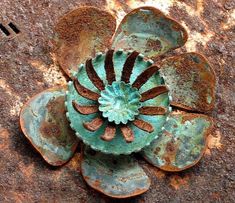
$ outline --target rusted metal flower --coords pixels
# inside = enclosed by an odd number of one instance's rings
[[[167,58],[156,64],[152,60],[169,51],[184,45],[187,40],[187,34],[184,28],[174,20],[166,16],[160,11],[152,7],[143,7],[135,9],[126,15],[114,33],[116,27],[115,18],[108,12],[92,7],[81,7],[64,16],[60,19],[55,28],[56,54],[60,66],[71,79],[68,83],[68,87],[57,87],[46,90],[33,97],[22,109],[20,116],[20,123],[23,132],[36,149],[49,164],[57,166],[64,164],[71,158],[79,143],[79,139],[83,141],[81,165],[81,172],[86,182],[93,188],[109,196],[117,198],[126,198],[144,193],[150,186],[150,180],[131,153],[140,151],[141,155],[154,166],[166,171],[180,171],[191,167],[197,163],[203,155],[207,142],[207,136],[213,128],[213,120],[208,116],[201,114],[213,110],[215,99],[215,74],[205,57],[197,53],[187,53]],[[182,111],[176,111],[178,107]],[[187,113],[191,110],[195,113]],[[172,106],[175,110],[171,111]]]
[[[66,98],[67,116],[71,123],[71,127],[76,131],[76,135],[83,140],[83,142],[95,150],[105,153],[118,155],[123,154],[128,154],[139,151],[144,147],[150,144],[158,135],[165,122],[168,111],[169,101],[168,90],[159,74],[159,68],[150,61],[144,59],[144,57],[136,51],[125,52],[121,50],[116,51],[112,50],[108,50],[105,54],[99,54],[92,59],[88,59],[83,66],[83,63],[77,72],[73,74],[73,81],[69,82]]]

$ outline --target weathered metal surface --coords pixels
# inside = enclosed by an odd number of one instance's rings
[[[0,17],[4,25],[13,22],[21,32],[12,38],[8,38],[0,30],[0,94],[0,113],[0,202],[7,202],[104,202],[126,202],[130,203],[157,202],[235,202],[234,179],[235,169],[234,164],[235,160],[234,139],[235,130],[234,103],[234,83],[232,79],[235,73],[233,56],[234,44],[234,21],[232,17],[234,8],[232,0],[221,1],[211,0],[197,1],[188,0],[182,1],[172,0],[138,0],[132,1],[74,0],[66,1],[62,0],[54,1],[41,0],[37,1],[28,1],[0,0],[1,13]],[[18,126],[19,115],[18,111],[23,103],[36,92],[40,92],[44,89],[64,81],[60,71],[51,58],[48,39],[53,37],[53,28],[59,17],[82,4],[97,6],[104,8],[112,7],[113,11],[120,16],[134,8],[141,5],[151,5],[151,3],[174,18],[185,26],[189,33],[189,39],[182,51],[196,51],[204,54],[215,70],[218,81],[216,95],[216,107],[212,114],[217,122],[215,131],[209,136],[209,146],[203,159],[195,166],[183,172],[171,173],[166,173],[151,166],[144,161],[140,161],[146,171],[151,178],[151,189],[142,195],[125,200],[117,201],[100,194],[86,185],[80,174],[80,151],[76,152],[74,157],[65,166],[55,169],[48,166],[34,150],[21,132]]]
[[[153,7],[141,7],[132,11],[127,15],[123,19],[118,28],[114,37],[112,47],[116,49],[121,48],[127,50],[131,49],[136,50],[150,57],[155,57],[165,53],[170,50],[175,49],[184,45],[187,40],[187,33],[183,27],[178,23],[172,19],[167,17],[159,10]]]
[[[188,53],[180,55],[165,59],[160,66],[161,66],[160,72],[161,76],[165,79],[166,84],[170,91],[169,93],[172,98],[171,105],[180,107],[184,109],[198,111],[203,112],[211,110],[214,108],[215,98],[215,86],[216,80],[214,70],[210,66],[206,59],[201,55],[197,53]]]
[[[87,60],[86,65],[81,65],[77,73],[73,75],[74,83],[68,82],[68,90],[66,100],[66,104],[68,111],[67,116],[71,123],[71,127],[76,131],[76,135],[83,140],[85,144],[89,145],[92,149],[111,154],[129,154],[135,151],[139,151],[145,146],[149,145],[151,141],[157,137],[166,118],[168,105],[169,105],[168,90],[164,85],[164,81],[159,75],[158,71],[151,75],[138,89],[131,86],[136,80],[152,63],[146,60],[142,55],[137,52],[126,52],[120,51],[109,51],[105,54],[98,54],[95,58]],[[131,122],[137,119],[145,121],[145,127],[141,127],[140,123],[136,125]],[[116,123],[116,130],[111,130],[110,136],[106,135],[110,130],[109,123]],[[112,52],[112,62],[106,62]],[[110,72],[106,69],[114,69]],[[111,74],[111,77],[107,76],[106,74]],[[146,126],[150,130],[145,130]],[[99,117],[103,118],[102,122]],[[99,108],[99,112],[95,111]],[[110,81],[113,81],[110,86]],[[100,95],[97,102],[98,95]],[[129,84],[124,82],[130,82]]]
[[[61,87],[56,87],[44,91],[36,95],[27,102],[22,109],[20,116],[20,123],[22,131],[35,148],[50,165],[59,166],[65,163],[71,158],[75,151],[78,144],[78,140],[70,127],[65,115],[66,111],[64,104],[65,100],[65,88]]]
[[[133,156],[123,156],[125,155],[118,156],[106,155],[99,152],[96,152],[90,149],[86,149],[82,157],[81,164],[81,171],[84,178],[88,185],[102,193],[108,196],[118,198],[123,198],[132,197],[141,194],[145,192],[149,189],[150,185],[150,180]]]
[[[167,119],[166,123],[164,125],[162,134],[155,140],[146,148],[142,152],[144,157],[151,163],[155,166],[163,170],[168,171],[180,171],[191,167],[197,163],[201,158],[206,149],[207,143],[206,141],[207,137],[211,132],[213,126],[213,122],[211,118],[207,116],[200,114],[178,113],[180,114],[170,114]]]
[[[61,18],[58,22],[55,28],[56,34],[57,34],[55,39],[56,43],[56,48],[55,52],[57,56],[57,60],[67,75],[72,76],[72,71],[77,71],[77,65],[84,62],[88,57],[93,57],[96,52],[103,51],[110,46],[110,41],[116,27],[116,21],[114,17],[108,12],[99,9],[95,7],[89,7],[81,7],[69,13]]]

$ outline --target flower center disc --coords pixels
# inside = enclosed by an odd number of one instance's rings
[[[109,122],[113,122],[116,124],[121,124],[119,123],[125,124],[129,121],[133,121],[135,118],[135,116],[139,114],[138,110],[141,106],[140,99],[141,97],[137,89],[138,88],[134,88],[130,85],[121,81],[119,82],[114,82],[110,85],[107,85],[103,91],[101,92],[101,96],[98,101],[100,105],[99,109],[102,113],[103,117],[104,117],[108,118]]]

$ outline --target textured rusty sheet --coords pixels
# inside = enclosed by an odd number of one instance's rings
[[[232,0],[203,0],[190,0],[178,1],[164,0],[148,1],[148,4],[138,0],[120,1],[81,1],[75,0],[67,1],[63,0],[51,1],[44,0],[38,1],[23,0],[21,1],[9,0],[0,1],[1,13],[0,18],[2,24],[7,25],[11,21],[19,28],[20,34],[16,33],[6,26],[11,32],[11,36],[5,36],[0,30],[0,110],[1,114],[0,123],[0,202],[114,202],[113,200],[98,193],[88,187],[82,179],[79,166],[80,156],[79,149],[71,161],[61,168],[55,168],[48,166],[23,135],[20,130],[18,125],[20,107],[33,95],[55,84],[63,84],[65,80],[58,67],[51,58],[50,40],[53,36],[53,28],[55,24],[62,15],[82,4],[97,6],[111,9],[118,17],[135,6],[146,5],[155,5],[164,11],[167,10],[169,15],[185,25],[189,34],[189,39],[185,47],[179,51],[197,51],[205,55],[215,70],[217,78],[216,107],[212,114],[217,122],[215,131],[209,136],[208,145],[205,156],[197,165],[186,171],[172,174],[164,172],[153,167],[140,159],[140,163],[151,178],[152,184],[149,191],[138,197],[116,202],[234,202],[235,163],[234,137],[235,131],[234,102],[234,84],[232,80],[235,76],[234,61],[234,20],[232,16],[234,5]]]

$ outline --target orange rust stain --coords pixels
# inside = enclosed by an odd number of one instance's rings
[[[218,192],[214,192],[213,194],[212,192],[211,198],[215,200],[219,200],[220,198],[220,194]]]
[[[177,175],[172,175],[170,178],[170,185],[173,189],[177,190],[183,187],[188,187],[188,183],[190,178],[189,177],[188,175],[187,175],[183,177],[181,177]]]
[[[80,168],[81,158],[81,154],[79,153],[75,153],[72,159],[68,162],[66,166],[70,169],[73,170],[80,172],[81,172]]]
[[[166,177],[166,173],[163,171],[159,169],[155,168],[154,170],[154,174],[158,179],[162,179]]]
[[[94,187],[96,188],[100,188],[101,187],[101,183],[100,180],[95,180],[93,183]]]
[[[4,128],[0,128],[0,147],[2,150],[6,150],[9,149],[9,138],[10,134],[8,130]]]
[[[205,152],[206,155],[211,155],[211,151],[212,149],[216,149],[221,150],[223,146],[221,143],[221,135],[220,131],[216,130],[213,134],[209,134],[207,138],[207,148]]]
[[[26,165],[22,162],[20,162],[19,165],[19,167],[21,171],[24,175],[24,177],[30,178],[33,173],[34,168],[34,164]]]
[[[166,172],[151,165],[148,165],[148,169],[150,169],[151,173],[152,173],[157,177],[155,178],[162,179],[166,177]]]

